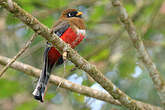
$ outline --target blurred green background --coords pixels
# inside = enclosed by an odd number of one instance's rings
[[[155,105],[160,105],[160,99],[149,76],[147,71],[137,57],[137,53],[129,39],[129,37],[118,17],[118,13],[112,6],[110,0],[34,0],[15,0],[21,7],[34,16],[44,24],[50,28],[58,19],[62,10],[69,8],[75,8],[83,11],[87,29],[87,34],[85,39],[76,49],[79,53],[82,56],[91,63],[96,65],[104,74],[108,78],[123,91],[133,98],[141,101]],[[56,89],[56,85],[50,85],[46,97],[46,101],[42,103],[36,101],[31,94],[35,87],[37,78],[30,77],[22,72],[12,69],[8,69],[5,74],[0,80],[0,110],[127,110],[124,108],[117,106],[78,94],[65,89]],[[148,51],[159,70],[163,79],[165,75],[164,73],[165,69],[165,30],[164,26],[165,22],[165,2],[162,0],[122,0],[123,4],[136,26],[137,32],[141,36]],[[33,31],[11,14],[0,7],[0,55],[10,57],[10,58],[16,55],[19,50],[23,47],[26,42],[33,35]],[[38,68],[42,68],[43,58],[43,54],[46,40],[41,37],[37,37],[29,48],[18,60],[22,62]],[[69,60],[67,63],[65,78],[73,82],[91,87],[97,89],[104,90],[83,71],[78,69],[71,71],[74,66]],[[63,76],[65,66],[61,65],[53,71],[54,75]],[[1,64],[0,69],[3,67]]]

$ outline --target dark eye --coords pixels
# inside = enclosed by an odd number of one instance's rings
[[[72,13],[68,13],[68,17],[72,17],[74,15]]]
[[[70,11],[67,15],[68,19],[70,17],[76,17],[77,12],[75,11],[71,12]]]

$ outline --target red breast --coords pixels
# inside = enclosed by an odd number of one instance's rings
[[[60,29],[60,23],[61,25],[63,21],[68,22],[69,26],[62,35],[63,36],[59,36],[62,40],[71,45],[72,48],[76,48],[74,47],[79,44],[83,39],[85,35],[85,26],[84,21],[81,16],[82,12],[80,12],[75,9],[68,9],[63,11],[61,16],[59,20],[53,27],[52,31],[54,31],[58,29]],[[59,52],[53,47],[52,46],[48,54],[49,61],[50,59],[51,61],[49,62],[55,63],[53,62],[57,61],[60,56],[61,56]],[[61,27],[64,27],[65,28],[62,24]],[[66,24],[64,23],[63,23],[64,25]]]

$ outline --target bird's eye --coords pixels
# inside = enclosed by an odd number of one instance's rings
[[[68,18],[73,17],[78,17],[76,16],[77,12],[78,11],[75,11],[67,13],[67,16]]]
[[[78,13],[77,11],[75,11],[67,13],[67,17],[69,18],[73,17],[77,17],[81,18],[81,16],[82,12]]]
[[[72,13],[68,13],[68,17],[72,17]]]
[[[72,14],[70,13],[67,15],[72,16]]]

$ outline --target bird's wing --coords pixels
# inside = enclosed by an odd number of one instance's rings
[[[63,34],[70,26],[69,22],[64,20],[61,20],[59,21],[53,26],[52,31],[57,35],[58,35],[60,38]],[[61,56],[56,63],[56,66],[61,65],[63,63],[63,59],[62,56]],[[47,50],[47,52],[48,52],[48,51]],[[45,55],[44,54],[44,56],[45,56]],[[47,55],[46,54],[46,56],[47,56]],[[46,58],[45,57],[45,59],[46,59]]]
[[[66,21],[58,21],[54,26],[52,29],[53,32],[60,37],[61,37],[64,32],[69,28],[70,24]],[[45,48],[44,57],[44,65],[43,70],[44,74],[43,72],[43,76],[45,76],[47,72],[44,71],[49,71],[48,72],[50,73],[52,68],[54,64],[54,63],[52,64],[50,63],[48,59],[49,59],[48,56],[49,52],[51,48],[51,44],[49,43],[47,43],[47,47]],[[57,63],[56,61],[55,64],[56,66],[62,64],[63,63],[63,59],[62,56],[58,59]]]
[[[59,21],[53,26],[52,30],[54,33],[60,37],[61,37],[64,32],[70,27],[70,23],[69,25],[68,21],[62,20],[60,21]]]

